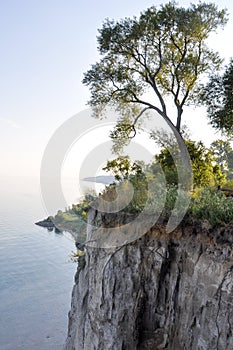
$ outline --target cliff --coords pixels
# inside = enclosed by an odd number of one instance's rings
[[[150,231],[136,241],[115,249],[100,249],[88,247],[85,259],[85,264],[79,265],[75,279],[75,284],[73,289],[71,310],[69,314],[69,326],[67,339],[64,350],[155,350],[159,349],[176,350],[214,350],[232,350],[233,338],[233,256],[231,248],[233,243],[233,228],[222,228],[214,231],[207,227],[201,226],[188,226],[179,228],[169,235],[165,232],[163,225],[155,225]],[[111,222],[111,214],[103,217],[97,212],[92,218],[94,221]]]

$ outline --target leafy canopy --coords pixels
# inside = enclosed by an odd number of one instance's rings
[[[127,179],[131,181],[136,178],[145,183],[149,177],[151,179],[153,178],[159,182],[160,177],[163,173],[166,178],[166,182],[168,186],[178,186],[178,177],[176,165],[170,150],[173,146],[173,157],[179,152],[179,150],[176,144],[171,145],[167,147],[163,147],[159,154],[155,155],[155,161],[149,164],[145,164],[138,161],[131,163],[129,157],[125,156],[121,156],[108,162],[105,168],[102,168],[106,171],[111,171],[114,175],[116,180],[121,181]],[[185,144],[189,153],[192,165],[194,187],[205,187],[212,186],[216,187],[225,183],[226,179],[226,172],[224,175],[224,169],[221,169],[221,166],[216,155],[216,146],[213,145],[223,142],[219,140],[212,144],[212,148],[206,148],[202,142],[196,142],[186,138]],[[146,180],[145,174],[148,176]]]
[[[233,131],[233,58],[230,62],[226,68],[224,73],[222,76],[218,74],[212,75],[209,82],[205,87],[203,96],[207,107],[208,116],[210,120],[211,125],[216,129],[222,131],[232,137]]]
[[[205,147],[202,142],[195,142],[191,140],[185,140],[185,144],[189,153],[191,161],[192,166],[193,178],[194,187],[210,186],[214,186],[221,185],[225,182],[225,176],[222,172],[219,164],[216,164],[214,155],[212,150]],[[178,177],[176,167],[174,161],[168,148],[164,148],[155,158],[160,164],[166,177],[167,183],[169,184],[176,185],[178,182]],[[154,165],[154,174],[157,171],[156,162]]]
[[[216,163],[221,167],[222,172],[226,174],[227,178],[229,180],[233,179],[233,150],[229,141],[224,140],[219,140],[214,141],[211,145],[211,149],[214,155]]]
[[[199,88],[199,77],[211,69],[218,69],[221,63],[218,53],[208,48],[206,41],[210,33],[226,23],[226,10],[220,10],[212,3],[199,2],[198,4],[191,4],[189,8],[178,7],[174,1],[158,7],[153,6],[141,13],[139,17],[127,18],[117,21],[107,19],[99,31],[98,42],[98,49],[101,59],[86,72],[83,81],[85,85],[89,86],[91,93],[89,104],[94,110],[95,116],[100,117],[106,105],[113,105],[121,114],[121,129],[125,130],[130,125],[134,125],[145,109],[150,108],[155,110],[173,125],[172,121],[167,112],[166,96],[171,96],[177,111],[176,129],[180,132],[181,120],[184,106],[195,101]],[[154,94],[153,104],[146,97],[146,93],[150,91]]]

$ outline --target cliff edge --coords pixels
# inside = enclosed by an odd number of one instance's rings
[[[100,249],[88,247],[85,258],[85,263],[78,267],[73,288],[71,310],[69,314],[69,326],[67,339],[64,350],[155,350],[159,349],[176,350],[232,350],[233,338],[233,255],[232,251],[233,237],[233,226],[214,230],[202,226],[188,226],[179,228],[169,235],[165,231],[164,225],[155,225],[149,232],[134,242],[115,249]],[[102,218],[100,213],[94,213],[93,220],[111,223],[111,214]]]

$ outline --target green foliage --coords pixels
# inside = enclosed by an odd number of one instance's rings
[[[139,176],[143,174],[143,172],[142,168],[143,164],[139,162],[134,162],[131,166],[130,160],[128,156],[119,156],[119,157],[110,161],[107,161],[107,165],[102,169],[106,171],[111,171],[114,175],[116,180],[128,179],[131,176],[135,176],[133,175]]]
[[[233,189],[233,180],[229,179],[226,182],[220,166],[226,167],[225,159],[225,154],[232,153],[228,143],[217,141],[213,143],[211,149],[207,149],[202,142],[195,142],[187,139],[185,143],[191,158],[194,178],[195,192],[192,194],[185,191],[178,184],[178,177],[176,171],[175,163],[170,153],[168,148],[163,149],[156,158],[157,161],[147,165],[141,162],[136,161],[131,163],[129,158],[122,156],[108,162],[104,170],[111,172],[115,175],[116,182],[106,187],[98,197],[92,194],[87,194],[78,204],[74,204],[71,208],[67,208],[63,213],[60,209],[54,218],[51,217],[47,220],[52,220],[58,229],[69,231],[76,235],[79,242],[84,242],[86,238],[86,227],[88,210],[92,202],[101,198],[110,202],[114,201],[120,192],[126,200],[127,206],[123,207],[122,211],[137,214],[142,211],[146,214],[151,215],[159,214],[163,220],[168,221],[171,215],[179,217],[180,211],[187,204],[187,199],[191,199],[190,206],[183,221],[208,220],[212,226],[215,226],[233,223],[233,198],[226,198],[225,194],[217,190],[217,185],[224,183],[225,187]],[[128,203],[128,195],[131,186],[134,190],[132,200]],[[178,197],[179,192],[179,206],[175,205]],[[165,183],[161,168],[164,173],[166,178]],[[219,158],[219,164],[215,163]]]
[[[196,194],[191,207],[192,217],[198,219],[202,221],[204,220],[208,220],[212,226],[220,226],[218,225],[233,223],[233,198],[226,198],[225,194],[220,191],[216,191],[216,189],[210,188],[205,188],[200,190]]]
[[[117,176],[118,182],[106,187],[101,196],[107,201],[112,201],[116,199],[119,190],[127,195],[129,190],[128,186],[132,186],[134,191],[133,198],[123,210],[132,213],[139,213],[142,211],[146,214],[151,215],[158,214],[162,216],[165,220],[169,218],[173,209],[177,196],[178,190],[176,185],[165,185],[163,177],[161,178],[159,173],[155,172],[154,175],[151,170],[155,164],[149,165],[142,164],[135,162],[131,165],[128,157],[118,157],[118,158],[108,163],[108,166],[103,169],[113,172]],[[183,197],[187,199],[188,194],[183,190]],[[126,179],[129,182],[125,182]],[[119,187],[123,184],[123,187]]]
[[[233,189],[233,179],[229,179],[224,183],[224,187],[228,188]]]
[[[182,204],[186,206],[187,200],[191,199],[191,194],[188,192],[178,188],[176,185],[168,185],[165,187],[157,184],[155,180],[155,185],[154,192],[151,193],[151,198],[149,199],[150,203],[147,210],[147,214],[160,213],[161,220],[168,221],[171,216],[171,214],[175,216],[180,217],[180,213],[183,216],[182,208],[183,210]],[[179,190],[179,200],[180,206],[175,205],[178,195]],[[189,212],[188,208],[188,211],[187,216]]]
[[[219,140],[215,140],[211,145],[211,150],[212,150],[215,157],[216,162],[220,166],[222,171],[226,174],[228,180],[229,179],[233,179],[233,150],[229,141]]]
[[[87,214],[90,204],[94,197],[90,194],[88,194],[77,204],[73,204],[71,208],[67,208],[64,212],[60,210],[58,212],[54,217],[53,220],[54,223],[57,228],[62,231],[67,231],[73,234],[80,243],[84,242],[86,238],[86,234]]]
[[[225,72],[222,76],[218,74],[212,75],[209,82],[204,89],[203,94],[200,96],[207,106],[207,110],[211,125],[216,129],[221,131],[227,134],[232,138],[233,128],[233,59],[231,59],[230,64],[226,68]]]
[[[146,175],[143,169],[144,165],[142,162],[138,162],[136,161],[131,164],[130,160],[128,156],[122,156],[107,162],[107,166],[102,169],[109,172],[114,174],[115,178],[118,182],[110,185],[106,187],[104,191],[102,192],[101,197],[107,201],[112,201],[116,199],[117,195],[117,191],[118,189],[123,197],[124,193],[126,197],[125,199],[127,202],[127,197],[131,186],[134,192],[132,200],[128,205],[126,210],[131,212],[140,211],[144,206],[147,200],[148,189]]]
[[[195,187],[219,185],[223,184],[225,180],[225,177],[221,170],[220,166],[217,164],[215,164],[215,158],[213,154],[212,150],[206,148],[202,142],[195,142],[190,140],[186,140],[185,142],[191,161],[192,168],[193,174],[193,182]],[[175,163],[168,148],[164,148],[156,158],[156,159],[160,164],[164,172],[166,177],[167,183],[173,185],[178,184],[178,176],[176,168]],[[152,170],[155,174],[158,169],[156,165],[152,165]]]
[[[169,150],[170,149],[164,148],[160,153],[160,154],[155,156],[156,161],[157,162],[151,165],[152,172],[156,175],[161,172],[161,168],[164,173],[165,174],[166,182],[171,185],[177,185],[178,183],[178,176],[174,160],[173,159]],[[157,161],[161,166],[162,167],[158,167]]]
[[[221,62],[218,53],[208,48],[207,41],[209,34],[226,23],[226,10],[220,10],[212,3],[205,3],[191,4],[189,8],[179,7],[174,1],[157,7],[153,6],[141,13],[139,17],[127,18],[117,21],[107,19],[99,31],[98,42],[98,48],[101,59],[85,73],[83,83],[90,87],[91,97],[89,103],[97,117],[102,116],[103,109],[108,105],[114,106],[121,114],[121,128],[117,128],[119,134],[122,130],[126,135],[130,124],[134,125],[141,113],[140,107],[152,108],[172,124],[167,112],[165,96],[171,96],[177,111],[176,129],[180,131],[181,117],[184,106],[195,101],[199,88],[199,79],[202,74],[214,69],[219,69]],[[155,97],[153,105],[146,99],[144,94],[149,91],[153,91]]]
[[[157,161],[149,165],[135,166],[136,162],[132,165],[127,157],[120,157],[113,161],[109,162],[105,170],[112,171],[117,177],[119,182],[107,187],[103,193],[103,198],[110,201],[115,199],[117,194],[117,187],[121,181],[128,180],[134,189],[134,195],[132,200],[124,210],[129,212],[138,213],[142,211],[147,214],[160,213],[163,220],[168,220],[171,214],[179,216],[179,210],[182,209],[182,202],[187,203],[187,199],[191,198],[191,194],[178,187],[178,178],[174,161],[168,149],[163,149],[160,154],[156,157]],[[206,148],[202,142],[195,142],[187,139],[185,143],[191,158],[194,180],[194,184],[196,189],[186,216],[184,220],[194,219],[201,220],[207,220],[214,226],[221,223],[227,223],[231,222],[233,214],[232,209],[233,200],[228,200],[224,194],[217,191],[217,186],[225,182],[225,177],[221,171],[220,165],[216,164],[214,155],[212,150]],[[165,175],[166,179],[166,185],[160,180],[161,172],[161,168]],[[179,192],[180,202],[178,208],[175,204]],[[148,187],[148,179],[150,182],[150,187]],[[141,169],[136,172],[135,169]],[[176,207],[176,212],[173,211]],[[127,187],[125,191],[127,194]],[[161,167],[157,164],[160,163]]]
[[[148,192],[147,186],[143,187],[141,183],[137,182],[140,187],[136,188],[137,196],[135,197],[124,211],[132,213],[139,213],[143,210],[145,214],[151,215],[155,215],[159,213],[161,218],[166,222],[170,218],[171,214],[179,216],[179,211],[182,205],[182,200],[186,204],[187,198],[191,198],[190,206],[182,222],[190,223],[207,221],[214,227],[229,224],[233,224],[233,198],[227,198],[223,192],[218,191],[216,187],[197,188],[193,194],[185,192],[181,193],[181,203],[174,213],[175,202],[177,198],[178,190],[177,186],[173,185],[169,186],[166,188],[162,187],[155,182],[154,192]],[[108,187],[107,191],[109,195],[117,184],[112,187]],[[147,201],[147,207],[145,211],[145,204]],[[113,199],[112,197],[108,197],[108,199]]]
[[[233,198],[227,198],[223,192],[217,190],[217,187],[197,187],[193,193],[189,193],[179,188],[176,184],[172,184],[165,186],[159,180],[158,174],[149,177],[147,173],[143,170],[138,173],[129,173],[127,179],[123,168],[123,174],[117,182],[105,187],[101,194],[97,198],[102,198],[107,201],[114,201],[119,193],[119,188],[127,198],[128,190],[128,186],[132,186],[134,190],[134,194],[132,199],[128,205],[122,209],[122,211],[138,215],[142,210],[145,215],[159,215],[164,222],[168,221],[171,215],[179,217],[181,209],[182,213],[182,203],[186,206],[187,199],[191,199],[190,205],[182,222],[190,223],[207,220],[213,227],[229,224],[233,224]],[[78,204],[72,206],[68,211],[64,212],[60,211],[55,217],[55,224],[59,229],[72,232],[76,237],[79,242],[85,242],[86,238],[86,224],[87,213],[90,203],[85,199]],[[230,179],[226,184],[226,186],[233,189],[233,183]],[[179,190],[179,206],[175,205],[178,194]],[[91,195],[87,198],[91,201],[96,199]],[[78,256],[74,255],[74,259]],[[129,169],[132,169],[130,164]]]

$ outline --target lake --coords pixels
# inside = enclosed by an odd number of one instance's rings
[[[68,322],[68,312],[70,308],[71,296],[74,277],[77,266],[70,259],[70,254],[75,248],[73,240],[63,235],[48,231],[33,224],[47,215],[43,207],[39,187],[39,180],[28,178],[13,178],[0,178],[0,350],[57,350],[62,349],[66,337]]]

